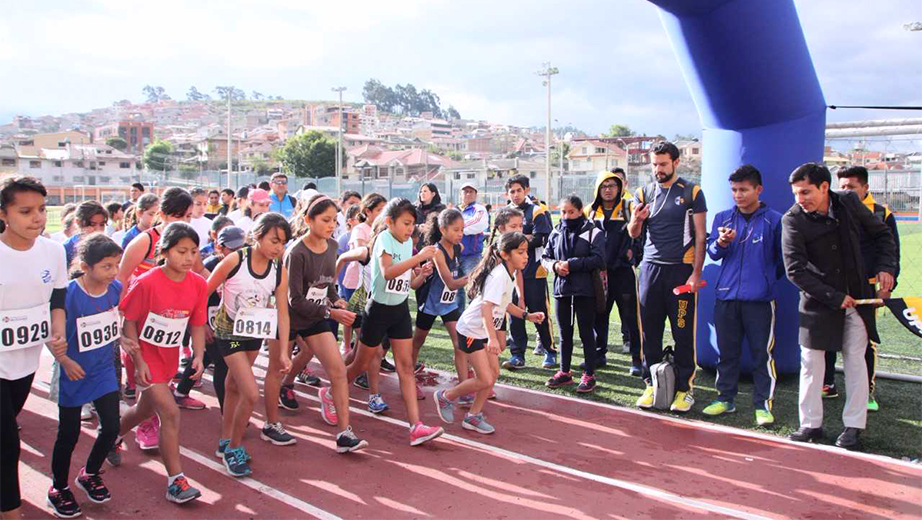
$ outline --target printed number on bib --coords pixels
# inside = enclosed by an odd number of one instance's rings
[[[306,297],[306,301],[319,305],[324,305],[327,298],[328,288],[326,287],[313,287],[313,286],[309,288]]]
[[[408,295],[410,288],[410,283],[411,275],[410,271],[407,271],[399,277],[386,281],[385,293],[401,296]]]
[[[77,318],[76,323],[79,352],[85,352],[97,349],[113,342],[118,338],[120,330],[120,317],[117,309],[113,308],[108,311],[94,315]]]
[[[505,317],[505,308],[494,307],[492,311],[493,322],[493,326],[495,330],[499,330],[503,324]]]
[[[220,309],[220,306],[209,306],[207,309],[208,324],[213,330],[216,328],[215,321],[217,315]]]
[[[237,311],[234,322],[234,336],[240,336],[261,339],[275,339],[277,331],[278,317],[276,308],[242,308]]]
[[[150,344],[164,348],[178,348],[185,332],[189,318],[167,318],[154,313],[149,313],[141,332],[140,339]]]
[[[455,302],[457,294],[457,290],[449,290],[446,286],[442,292],[440,296],[440,303],[445,304],[451,304]]]
[[[50,319],[50,306],[47,302],[32,308],[0,312],[0,347],[4,350],[13,350],[32,347],[44,344],[50,337],[51,326]]]

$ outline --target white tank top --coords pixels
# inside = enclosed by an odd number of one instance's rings
[[[223,285],[222,305],[231,321],[235,319],[237,310],[241,308],[264,308],[269,307],[270,299],[274,294],[280,279],[279,261],[271,261],[265,273],[254,273],[252,265],[252,248],[248,247],[237,252],[241,259],[239,264],[230,274]]]

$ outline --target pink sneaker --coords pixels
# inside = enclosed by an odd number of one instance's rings
[[[136,427],[136,441],[140,449],[145,450],[153,450],[159,448],[159,427],[160,423],[159,418],[156,414],[153,417],[142,422]]]
[[[329,425],[334,426],[338,424],[338,417],[335,406],[333,403],[332,393],[330,387],[326,387],[319,390],[319,395],[321,402],[321,415],[324,421]]]
[[[440,436],[444,433],[444,429],[441,427],[430,427],[425,425],[421,422],[417,422],[410,431],[410,446],[417,446]]]
[[[178,407],[193,410],[201,410],[206,407],[204,403],[187,395],[185,396],[177,395],[175,391],[177,387],[171,383],[170,389],[173,394],[176,403]]]
[[[416,396],[417,400],[424,400],[427,398],[426,397],[420,384],[417,381],[416,386]]]

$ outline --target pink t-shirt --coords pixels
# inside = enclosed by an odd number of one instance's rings
[[[359,246],[358,241],[361,240],[367,245],[372,236],[372,230],[369,224],[362,222],[353,228],[349,242],[350,249]],[[345,288],[352,290],[357,289],[360,282],[361,264],[357,262],[352,262],[347,266],[343,284]]]

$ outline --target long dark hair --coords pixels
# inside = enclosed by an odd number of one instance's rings
[[[170,187],[163,192],[160,201],[160,211],[165,215],[181,218],[185,217],[186,213],[193,204],[193,198],[188,192],[181,188],[177,187]]]
[[[455,209],[447,209],[437,213],[431,213],[427,219],[426,224],[422,226],[423,234],[422,243],[425,245],[436,245],[442,238],[441,228],[449,226],[459,220],[463,220],[463,216],[459,210]]]
[[[432,200],[428,204],[424,204],[418,194],[418,201],[420,206],[424,206],[428,207],[435,206],[441,204],[440,194],[437,186],[433,183],[424,183],[419,188],[426,187],[434,194]]]
[[[500,209],[494,221],[494,225],[489,238],[488,242],[492,244],[495,240],[495,236],[500,228],[504,226],[514,217],[521,217],[524,221],[524,213],[517,208],[511,207],[505,207]]]
[[[368,193],[361,202],[361,210],[358,216],[358,220],[361,222],[366,222],[369,212],[373,211],[378,205],[387,203],[387,200],[381,195],[377,193]]]
[[[6,212],[14,200],[17,193],[33,191],[47,198],[47,191],[41,182],[37,179],[33,177],[23,176],[15,176],[3,180],[0,184],[0,209]],[[0,219],[0,234],[5,230],[6,223]]]
[[[101,232],[96,232],[82,238],[78,244],[76,249],[76,253],[70,267],[70,272],[71,278],[77,278],[85,274],[80,268],[80,262],[86,263],[91,268],[104,259],[121,255],[124,251],[115,241]]]
[[[335,201],[323,194],[319,193],[310,198],[306,203],[302,205],[293,218],[290,227],[294,237],[299,238],[305,235],[309,231],[309,226],[306,221],[308,219],[313,219],[331,207],[335,208],[339,211],[339,208]],[[326,200],[318,200],[322,197],[326,197]]]
[[[478,295],[483,293],[484,285],[488,276],[496,266],[503,262],[500,253],[504,252],[508,253],[517,248],[526,240],[525,235],[519,232],[506,232],[498,240],[491,243],[486,253],[480,262],[470,275],[470,280],[466,289],[469,298],[473,299]]]
[[[188,238],[192,240],[196,246],[200,245],[198,234],[192,226],[184,222],[173,222],[166,226],[163,230],[160,237],[157,248],[157,254],[162,255],[167,251],[175,246],[184,238]]]
[[[267,212],[258,216],[252,228],[248,234],[250,241],[254,242],[263,238],[274,229],[281,229],[285,236],[285,243],[292,238],[292,229],[288,221],[281,214],[273,212]]]

